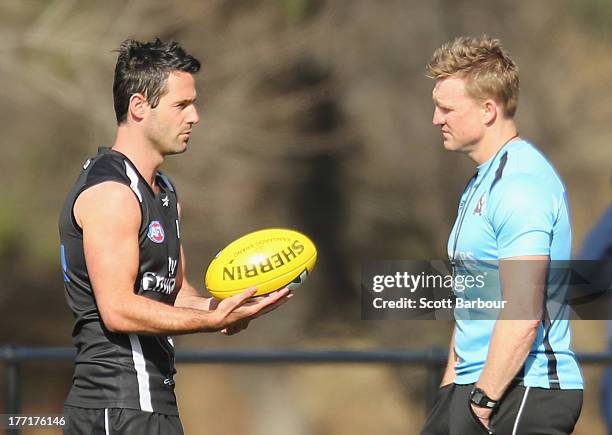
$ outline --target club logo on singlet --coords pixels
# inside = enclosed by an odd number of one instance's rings
[[[147,235],[149,239],[155,243],[162,243],[165,239],[164,231],[162,225],[157,221],[152,221],[149,225]]]

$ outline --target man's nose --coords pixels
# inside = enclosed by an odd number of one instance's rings
[[[186,120],[188,124],[194,125],[200,122],[200,117],[197,108],[194,106],[192,106],[192,110],[190,111],[189,115]]]
[[[439,109],[437,108],[434,109],[434,110],[432,122],[433,124],[438,126],[444,124],[444,119],[443,115]]]

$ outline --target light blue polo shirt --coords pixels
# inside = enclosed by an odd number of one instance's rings
[[[507,144],[491,159],[478,167],[478,173],[469,183],[461,198],[457,219],[449,236],[448,253],[450,258],[491,262],[510,257],[546,255],[552,260],[569,260],[571,253],[571,230],[567,197],[562,181],[552,166],[534,146],[521,139],[514,139]],[[562,304],[555,309],[545,308],[545,315],[532,348],[523,367],[517,376],[526,386],[557,389],[583,389],[583,381],[575,356],[570,347],[570,331],[567,306]],[[485,362],[495,320],[478,320],[478,311],[455,309],[456,325],[455,348],[459,360],[456,366],[456,384],[466,384],[478,381]],[[501,294],[498,275],[496,281],[488,290]],[[475,264],[467,260],[464,264]]]

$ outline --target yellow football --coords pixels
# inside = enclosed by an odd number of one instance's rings
[[[267,294],[285,287],[293,289],[302,284],[308,275],[313,270],[317,257],[317,251],[315,245],[308,237],[301,233],[293,230],[281,228],[272,228],[257,231],[247,234],[234,241],[220,251],[210,263],[205,274],[205,284],[209,292],[218,299],[223,299],[239,293],[247,288],[256,287],[258,290],[255,296]]]

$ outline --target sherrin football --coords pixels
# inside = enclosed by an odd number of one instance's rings
[[[205,283],[208,290],[213,296],[219,299],[227,298],[255,286],[258,290],[255,296],[264,295],[288,286],[292,290],[304,282],[309,273],[313,270],[317,257],[316,247],[308,237],[301,233],[293,230],[281,228],[272,228],[257,231],[247,234],[234,241],[220,251],[211,262],[206,272]]]

